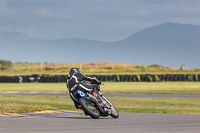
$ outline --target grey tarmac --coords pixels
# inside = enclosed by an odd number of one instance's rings
[[[72,113],[64,116],[60,115],[57,116],[53,115],[43,115],[39,117],[37,116],[33,117],[21,118],[0,118],[0,132],[3,133],[43,133],[47,132],[54,133],[172,133],[170,132],[177,133],[200,133],[200,115],[187,115],[165,114],[138,114],[124,113],[120,113],[120,117],[118,119],[114,119],[110,117],[102,117],[99,119],[92,119],[88,116],[86,116],[82,113]]]

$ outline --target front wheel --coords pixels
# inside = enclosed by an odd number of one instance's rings
[[[85,112],[93,118],[96,119],[100,118],[100,113],[98,109],[95,109],[97,108],[93,106],[91,102],[86,100],[82,98],[79,98],[79,102],[81,105],[81,106]]]
[[[112,106],[111,111],[110,117],[111,116],[114,118],[118,118],[119,117],[119,113],[118,112],[114,106]]]

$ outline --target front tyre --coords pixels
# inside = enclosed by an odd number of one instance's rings
[[[100,118],[100,114],[99,110],[94,107],[90,102],[91,101],[88,101],[80,97],[79,100],[79,104],[80,102],[81,106],[85,112],[93,118],[96,119]]]
[[[112,106],[111,111],[110,117],[111,116],[114,118],[118,118],[119,117],[119,113],[118,112],[114,106]]]

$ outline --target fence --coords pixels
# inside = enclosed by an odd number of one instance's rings
[[[146,74],[142,75],[88,75],[90,76],[94,76],[99,80],[105,82],[154,82],[171,81],[195,81],[199,82],[200,80],[200,74],[173,74],[157,75]],[[32,83],[36,82],[43,83],[59,83],[66,82],[67,78],[67,75],[56,75],[52,76],[46,75],[29,75],[27,76],[0,76],[0,83]]]

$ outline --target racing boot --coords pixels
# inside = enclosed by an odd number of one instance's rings
[[[81,105],[78,105],[77,108],[78,109],[82,110],[87,117],[88,114],[82,109]]]
[[[82,109],[81,105],[78,105],[78,109],[81,109],[82,111]]]
[[[82,108],[80,104],[75,104],[76,109],[82,109]]]

